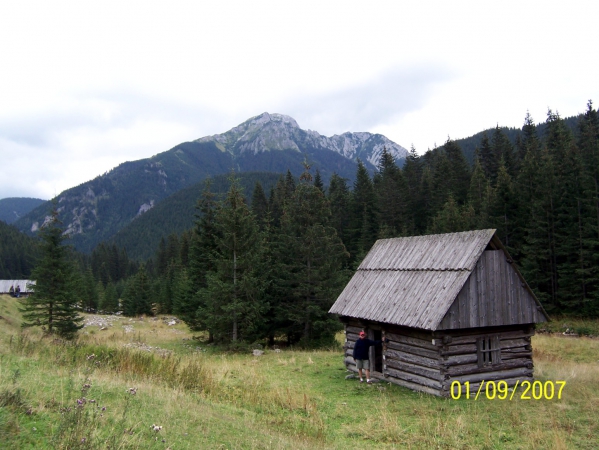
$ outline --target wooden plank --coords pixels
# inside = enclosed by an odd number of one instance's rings
[[[496,251],[488,251],[484,252],[488,258],[487,269],[487,290],[488,294],[487,301],[490,308],[488,325],[493,326],[502,325],[498,320],[498,313],[497,309],[498,305],[497,290],[497,279],[496,281],[497,270],[496,259],[493,257]]]
[[[464,354],[472,354],[477,352],[477,344],[465,344],[463,345],[448,345],[446,350],[441,350],[441,356],[448,356]]]
[[[518,359],[514,359],[506,361],[503,361],[499,364],[488,366],[479,367],[477,363],[451,366],[447,368],[446,373],[451,376],[464,375],[479,373],[491,372],[497,370],[506,370],[520,367],[524,367],[529,369],[533,369],[533,363],[531,359],[527,358],[522,358]]]
[[[420,338],[402,335],[390,332],[385,332],[385,337],[391,341],[423,348],[431,350],[437,350],[437,346],[432,344],[432,339],[426,340],[420,339]]]
[[[479,329],[473,330],[464,330],[463,335],[451,336],[451,345],[459,345],[475,343],[478,338],[491,335],[492,334],[499,334],[501,340],[508,339],[513,339],[529,337],[534,335],[534,331],[530,332],[522,328],[511,331],[501,331],[501,328]]]
[[[479,309],[479,324],[481,327],[485,327],[489,325],[487,320],[488,312],[488,301],[486,295],[485,258],[483,257],[484,251],[476,266],[477,278],[477,293]]]
[[[391,377],[385,377],[384,380],[400,386],[405,387],[414,391],[418,391],[437,396],[444,396],[443,392],[439,389],[435,389],[415,383]]]
[[[346,333],[346,338],[348,341],[352,341],[354,342],[358,340],[359,338],[360,337],[356,334],[350,333]]]
[[[526,347],[531,345],[530,342],[530,337],[522,337],[524,338],[510,339],[502,339],[500,342],[501,349],[508,349],[520,347]]]
[[[504,267],[504,259],[505,259],[503,251],[499,250],[495,255],[497,272],[496,273],[497,304],[498,311],[497,320],[498,320],[497,324],[499,325],[510,324],[506,309],[507,306],[506,281],[504,277],[505,272]]]
[[[515,353],[507,352],[502,352],[502,361],[511,360],[509,359],[526,358],[532,358],[532,351],[522,351],[520,352],[513,352]]]
[[[401,362],[405,362],[430,368],[434,369],[438,369],[441,365],[441,361],[423,357],[406,353],[398,352],[391,350],[386,350],[384,353],[386,361],[392,360],[396,360]]]
[[[443,360],[443,364],[448,367],[457,365],[477,363],[479,359],[476,353],[471,355],[460,355],[450,356]]]
[[[362,327],[350,326],[346,326],[346,330],[345,328],[346,334],[350,334],[349,333],[356,335],[357,337],[362,330],[363,332],[363,328]]]
[[[479,307],[479,302],[477,284],[477,273],[475,269],[471,274],[469,280],[470,280],[468,290],[469,297],[471,305],[470,312],[470,327],[476,327],[480,326]]]
[[[395,360],[386,360],[385,365],[389,368],[411,373],[435,380],[439,381],[443,381],[444,377],[441,373],[439,369],[428,368],[404,362],[400,362]]]
[[[514,281],[512,275],[514,271],[511,263],[506,261],[506,275],[508,286],[508,300],[510,316],[510,323],[518,323],[517,310],[517,306],[514,289]]]
[[[436,348],[433,350],[426,349],[421,347],[417,347],[396,342],[392,341],[387,343],[386,344],[387,348],[389,349],[426,357],[433,359],[438,359],[440,355],[439,350]]]
[[[388,377],[410,382],[419,385],[439,390],[442,389],[442,382],[417,375],[409,373],[394,369],[389,368],[384,372]]]
[[[462,375],[449,378],[448,381],[452,382],[455,381],[475,383],[479,383],[484,380],[485,382],[490,381],[498,381],[509,378],[532,377],[534,371],[525,367],[518,367],[518,368],[481,373],[476,373],[468,375]]]
[[[386,324],[385,329],[387,333],[391,333],[408,337],[416,338],[425,341],[431,342],[434,336],[434,333],[430,331],[428,332],[422,330],[418,330],[413,328],[399,326],[390,324]]]

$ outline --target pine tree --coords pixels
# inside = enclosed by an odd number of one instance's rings
[[[100,310],[106,313],[116,313],[119,309],[119,297],[114,283],[110,283],[105,287],[103,298],[102,296],[102,301],[99,306]]]
[[[454,141],[448,139],[443,148],[447,158],[449,172],[444,175],[448,178],[449,189],[457,203],[461,205],[465,203],[467,199],[468,188],[470,183],[470,169],[466,159],[459,145]]]
[[[129,316],[144,315],[142,314],[152,315],[152,284],[147,274],[145,266],[142,264],[137,274],[128,281],[127,286],[123,295],[123,302],[122,306],[124,315]]]
[[[516,164],[513,146],[506,135],[501,128],[497,125],[493,133],[491,142],[492,152],[496,159],[496,169],[495,175],[491,178],[494,184],[497,178],[502,159],[505,167],[509,175],[512,176],[515,174]]]
[[[41,250],[42,254],[41,260],[32,273],[32,277],[36,282],[33,294],[22,301],[21,308],[23,315],[22,327],[41,326],[50,334],[55,333],[67,339],[72,339],[80,328],[84,326],[80,323],[84,320],[79,315],[76,308],[77,304],[74,268],[69,260],[69,248],[63,245],[64,237],[60,224],[57,211],[55,207],[51,214],[51,220],[42,228],[40,235],[42,242]]]
[[[497,175],[498,168],[499,164],[499,160],[498,156],[494,152],[494,148],[492,147],[486,131],[483,134],[480,146],[478,153],[480,157],[480,163],[483,170],[486,178],[494,181]]]
[[[378,172],[374,178],[374,185],[377,201],[378,222],[380,227],[379,234],[380,238],[396,237],[404,233],[407,228],[407,204],[408,188],[402,172],[397,166],[391,153],[387,152],[386,148],[384,147],[379,163]]]
[[[351,198],[350,209],[351,213],[350,220],[350,230],[351,236],[348,244],[353,263],[360,261],[370,249],[376,240],[378,233],[378,226],[376,204],[376,197],[373,183],[364,164],[358,160],[358,165],[356,179],[353,192]]]
[[[426,230],[426,215],[425,206],[422,201],[422,193],[420,189],[422,180],[423,172],[422,163],[413,145],[412,145],[409,153],[405,161],[402,171],[404,175],[407,188],[407,213],[411,218],[407,220],[408,234],[417,234]]]
[[[331,212],[327,201],[322,191],[309,183],[302,183],[296,189],[292,198],[286,206],[281,225],[281,242],[278,258],[284,268],[278,282],[284,284],[282,298],[278,306],[279,315],[285,317],[288,325],[285,330],[291,343],[300,339],[306,345],[311,345],[318,341],[330,342],[338,328],[337,322],[327,313],[347,280],[343,268],[345,259],[349,256],[334,229],[329,223]]]
[[[328,200],[330,205],[331,215],[330,225],[336,230],[337,234],[346,245],[350,238],[349,234],[350,214],[349,210],[350,206],[350,192],[345,178],[341,178],[338,174],[334,173],[331,178],[331,179],[328,191]]]
[[[222,206],[217,212],[215,221],[218,231],[213,259],[215,269],[207,274],[207,286],[199,291],[201,301],[198,314],[216,339],[226,342],[235,342],[241,339],[246,339],[256,333],[264,325],[262,316],[266,309],[263,294],[265,281],[261,272],[262,239],[255,220],[243,197],[238,179],[231,176],[231,186]]]
[[[254,190],[252,196],[251,208],[254,215],[261,229],[263,229],[268,219],[269,207],[267,198],[261,184],[258,180],[255,185]]]
[[[480,161],[480,158],[476,157],[470,183],[470,186],[468,196],[468,201],[472,206],[476,214],[480,216],[482,211],[486,193],[489,182],[485,174]]]
[[[516,229],[516,217],[519,212],[519,207],[516,196],[513,191],[512,182],[503,158],[500,161],[494,193],[492,202],[489,209],[489,219],[491,227],[496,228],[498,237],[508,250],[512,256],[516,257],[517,251],[514,246],[521,236],[520,230]]]
[[[319,171],[320,170],[316,169],[314,180],[314,186],[320,190],[324,193],[325,191],[324,185]]]

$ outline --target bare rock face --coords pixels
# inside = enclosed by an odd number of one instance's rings
[[[199,142],[215,142],[222,150],[238,155],[248,152],[254,154],[262,152],[277,150],[293,150],[300,151],[300,147],[308,147],[332,150],[353,161],[360,159],[377,166],[384,147],[397,160],[406,158],[408,152],[405,148],[395,143],[382,135],[365,132],[348,132],[330,137],[323,136],[315,131],[301,129],[295,120],[288,116],[280,114],[270,114],[266,112],[258,116],[254,117],[222,134],[207,136],[197,140]]]

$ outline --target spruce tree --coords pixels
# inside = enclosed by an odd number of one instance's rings
[[[379,237],[383,238],[396,237],[404,233],[407,228],[407,205],[408,189],[407,184],[402,172],[397,166],[391,153],[388,152],[384,146],[378,167],[379,171],[374,178],[374,185],[377,201],[377,205],[379,228]]]
[[[56,207],[51,213],[51,218],[42,228],[40,235],[42,241],[41,250],[41,260],[32,273],[32,279],[36,282],[31,296],[24,298],[21,304],[21,310],[23,314],[23,327],[40,326],[49,334],[55,333],[67,339],[72,339],[80,328],[84,327],[81,323],[84,319],[77,313],[77,306],[75,269],[69,259],[70,255],[69,248],[63,245],[63,241],[67,238],[63,234]]]
[[[265,193],[261,184],[258,180],[255,185],[254,190],[252,196],[251,208],[254,215],[260,227],[264,228],[265,224],[268,219],[269,205]]]
[[[123,314],[127,316],[145,315],[152,315],[152,296],[153,288],[152,283],[148,276],[145,266],[142,264],[136,275],[128,280],[127,286],[123,295],[123,302],[122,304]]]
[[[444,175],[448,178],[449,190],[453,195],[455,200],[461,205],[465,203],[467,199],[467,194],[470,181],[470,169],[462,150],[456,142],[448,139],[443,148],[447,158],[449,172]]]
[[[198,314],[207,329],[211,331],[217,340],[228,342],[234,342],[254,336],[263,325],[263,315],[267,307],[264,301],[264,292],[265,282],[261,265],[262,247],[263,242],[254,217],[244,199],[238,179],[232,176],[230,188],[226,198],[216,214],[215,222],[218,232],[215,250],[212,257],[214,269],[207,274],[207,286],[199,291],[200,303]]]
[[[406,159],[402,170],[407,188],[407,197],[406,201],[407,213],[411,218],[407,220],[408,234],[417,234],[426,230],[426,214],[422,199],[422,193],[420,189],[423,172],[422,163],[413,145],[412,145],[409,153]]]
[[[287,203],[282,220],[278,260],[283,268],[278,282],[284,285],[282,298],[278,305],[278,312],[287,319],[288,326],[285,330],[291,343],[299,339],[306,345],[312,345],[318,342],[331,342],[338,327],[336,320],[329,315],[328,311],[347,280],[343,265],[348,255],[334,228],[329,223],[331,214],[328,202],[322,191],[309,183],[301,183],[296,189],[291,200]]]
[[[347,184],[347,180],[334,173],[331,178],[331,179],[328,191],[328,197],[331,213],[331,218],[330,223],[346,246],[348,241],[350,238],[349,232],[350,216],[350,192]]]
[[[378,227],[376,203],[376,197],[373,183],[364,164],[358,159],[358,165],[356,179],[353,192],[351,198],[350,209],[351,213],[350,220],[350,230],[351,236],[348,243],[351,256],[352,262],[357,263],[363,258],[377,239],[378,231]]]

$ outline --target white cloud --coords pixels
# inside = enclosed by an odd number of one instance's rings
[[[598,102],[599,63],[595,62],[596,32],[591,19],[599,15],[599,4],[585,1],[505,2],[495,3],[467,1],[398,2],[318,1],[289,2],[269,1],[244,2],[132,1],[26,1],[0,3],[0,51],[3,67],[0,94],[0,162],[14,175],[0,180],[0,197],[30,195],[45,198],[100,174],[119,163],[150,156],[185,141],[225,131],[252,116],[267,111],[292,115],[301,126],[329,135],[351,130],[380,132],[407,148],[412,142],[420,153],[450,137],[461,138],[495,125],[520,126],[528,109],[538,123],[544,120],[548,106],[566,116],[582,112],[589,98]]]

